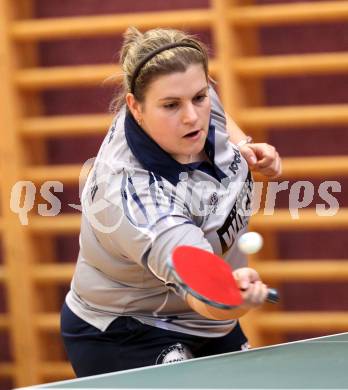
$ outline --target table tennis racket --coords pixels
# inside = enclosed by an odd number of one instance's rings
[[[221,258],[214,254],[205,250],[191,246],[178,246],[173,252],[169,264],[171,270],[182,287],[192,295],[203,302],[221,309],[230,309],[239,306],[243,303],[241,292],[233,275],[231,266]],[[274,303],[278,302],[279,298],[277,290],[270,288],[268,291],[267,301]]]

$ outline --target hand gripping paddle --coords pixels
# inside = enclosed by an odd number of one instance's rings
[[[230,309],[238,306],[243,303],[243,299],[236,281],[232,273],[232,268],[223,259],[212,253],[196,247],[188,246],[180,246],[175,249],[169,262],[171,270],[182,287],[196,298],[215,307],[222,309]],[[279,298],[277,290],[270,288],[268,291],[267,301],[274,303],[278,302]]]

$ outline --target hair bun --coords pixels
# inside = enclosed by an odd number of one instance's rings
[[[143,35],[138,29],[133,26],[129,26],[123,35],[123,46],[120,55],[120,60],[121,64],[123,64],[125,59],[127,56],[131,47],[141,40],[142,40],[143,36]]]

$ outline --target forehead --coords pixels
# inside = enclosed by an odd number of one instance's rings
[[[207,87],[207,80],[202,64],[192,64],[183,72],[175,72],[157,77],[156,79],[151,82],[147,90],[145,98],[153,100],[153,99],[158,100],[164,99],[170,97],[175,97],[180,98],[191,97],[204,88]]]

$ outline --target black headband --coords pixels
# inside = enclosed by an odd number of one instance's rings
[[[149,53],[139,62],[135,69],[131,80],[130,91],[134,94],[135,83],[138,76],[142,67],[150,60],[155,56],[163,51],[173,48],[178,47],[188,47],[193,48],[199,51],[199,48],[195,45],[191,43],[186,43],[182,42],[182,43],[177,42],[175,43],[171,43],[164,45]]]

